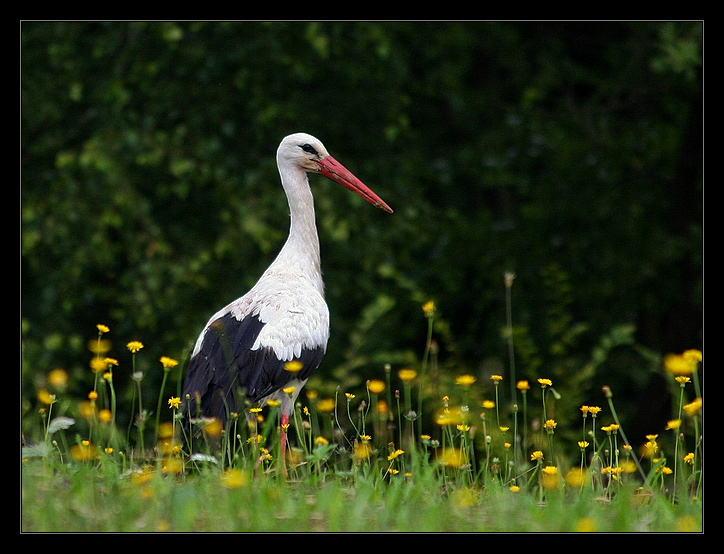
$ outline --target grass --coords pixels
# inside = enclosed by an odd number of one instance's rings
[[[394,372],[387,366],[384,381],[368,381],[363,390],[320,397],[311,389],[299,404],[289,430],[293,445],[286,463],[279,459],[279,407],[271,405],[251,412],[251,425],[243,414],[231,414],[231,422],[224,431],[213,420],[194,421],[195,435],[184,437],[180,399],[167,392],[167,377],[179,367],[174,359],[162,358],[163,382],[150,410],[135,363],[144,346],[135,340],[127,345],[132,354],[132,425],[118,425],[118,398],[112,380],[119,363],[104,351],[105,325],[93,342],[95,380],[86,400],[67,398],[64,374],[51,372],[38,393],[38,409],[26,415],[22,467],[22,532],[481,532],[698,532],[702,530],[701,393],[696,375],[701,353],[694,351],[666,358],[666,367],[681,392],[675,416],[669,424],[674,446],[651,435],[646,445],[629,445],[616,413],[612,390],[606,390],[607,406],[582,406],[575,457],[568,455],[561,430],[548,411],[557,391],[548,379],[511,384],[517,402],[511,410],[503,409],[501,386],[507,385],[501,376],[493,376],[489,387],[495,400],[480,401],[475,377],[458,375],[453,382],[432,386],[430,369],[436,362],[430,348],[435,312],[432,303],[423,307],[429,322],[427,347],[419,368]],[[684,452],[685,438],[695,439],[694,452]]]
[[[73,466],[58,472],[40,463],[23,469],[23,530],[42,532],[161,532],[481,532],[564,532],[587,531],[610,532],[651,532],[696,531],[701,529],[701,509],[696,501],[675,505],[661,494],[641,495],[635,486],[621,486],[614,498],[603,498],[590,488],[579,491],[558,490],[547,494],[544,502],[540,502],[535,494],[513,493],[493,482],[483,488],[478,485],[450,487],[430,468],[419,468],[414,478],[381,480],[370,475],[336,476],[314,484],[310,481],[282,480],[267,476],[254,479],[248,473],[232,478],[227,474],[238,470],[209,470],[197,474],[170,478],[161,471],[149,471],[120,475],[97,466]]]

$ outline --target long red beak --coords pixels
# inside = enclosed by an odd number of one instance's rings
[[[357,194],[375,206],[389,213],[393,213],[393,211],[385,202],[340,163],[331,156],[328,156],[317,162],[321,165],[320,173],[330,179],[344,186]]]

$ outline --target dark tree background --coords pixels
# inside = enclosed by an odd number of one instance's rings
[[[86,346],[98,322],[110,326],[115,356],[128,368],[127,341],[137,339],[147,345],[139,359],[150,383],[160,378],[159,355],[182,358],[211,313],[250,288],[278,251],[288,231],[288,213],[273,159],[277,144],[288,132],[309,131],[396,210],[389,216],[323,178],[312,176],[333,331],[328,353],[318,374],[329,386],[353,386],[382,373],[385,362],[397,367],[418,364],[426,336],[422,302],[436,300],[440,374],[476,373],[482,378],[508,370],[503,273],[515,272],[512,300],[517,377],[550,377],[562,395],[560,412],[571,414],[580,403],[603,404],[599,386],[612,384],[625,413],[645,405],[647,432],[666,415],[655,411],[654,397],[667,407],[658,358],[664,352],[702,347],[703,236],[702,24],[697,22],[180,22],[23,22],[21,28],[21,297],[24,385],[28,394],[54,366],[70,370],[81,392],[91,383]]]

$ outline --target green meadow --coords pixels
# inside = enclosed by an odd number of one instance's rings
[[[167,377],[183,367],[172,357],[161,357],[157,369],[165,374],[156,397],[143,389],[143,375],[135,371],[134,418],[127,428],[118,425],[114,375],[125,368],[103,348],[108,327],[100,325],[89,370],[94,385],[85,398],[71,398],[63,391],[67,383],[63,370],[50,372],[25,418],[22,466],[22,532],[531,532],[701,532],[703,496],[701,392],[697,374],[702,353],[692,350],[665,357],[665,371],[679,391],[679,403],[667,426],[668,436],[648,435],[646,444],[630,445],[619,422],[613,390],[604,389],[605,406],[581,406],[575,445],[565,445],[565,434],[551,414],[559,394],[549,378],[517,381],[515,403],[509,405],[501,400],[505,377],[493,374],[487,384],[466,373],[444,383],[434,373],[435,359],[428,340],[419,368],[385,369],[385,380],[368,380],[362,390],[336,391],[332,397],[320,396],[314,387],[302,392],[289,430],[290,444],[286,460],[279,459],[279,406],[247,407],[246,414],[231,414],[226,429],[213,419],[196,420],[185,432],[181,399],[166,389]],[[145,345],[139,341],[129,341],[132,373]],[[431,334],[434,326],[434,304],[424,304]]]

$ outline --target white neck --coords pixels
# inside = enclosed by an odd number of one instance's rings
[[[288,200],[291,219],[289,237],[273,264],[277,271],[284,271],[284,267],[313,280],[321,294],[323,288],[321,276],[320,251],[316,223],[313,197],[305,171],[297,167],[280,167],[280,173],[282,184]]]

